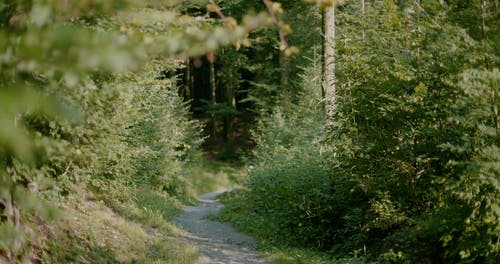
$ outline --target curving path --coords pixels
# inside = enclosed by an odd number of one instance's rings
[[[223,205],[216,201],[216,197],[226,191],[219,191],[201,195],[199,198],[199,206],[185,206],[184,212],[174,217],[173,221],[188,232],[184,237],[189,241],[197,245],[202,255],[200,259],[200,263],[220,264],[234,264],[238,263],[247,264],[264,264],[271,263],[266,260],[261,258],[256,250],[257,243],[253,238],[237,232],[230,226],[226,224],[205,219],[207,215],[217,213]]]

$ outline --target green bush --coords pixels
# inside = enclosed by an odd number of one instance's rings
[[[498,104],[499,82],[498,57],[493,56],[498,29],[483,26],[483,35],[473,31],[482,26],[479,20],[462,20],[462,14],[481,16],[481,9],[475,3],[440,5],[426,2],[421,5],[409,5],[406,10],[391,1],[375,1],[372,8],[360,18],[356,16],[358,1],[347,1],[338,17],[337,66],[337,91],[334,117],[328,124],[318,109],[318,97],[310,96],[311,91],[319,90],[319,85],[305,85],[300,105],[281,104],[270,117],[263,117],[254,137],[257,144],[254,163],[247,186],[249,204],[254,206],[255,213],[271,220],[282,240],[325,249],[337,256],[352,254],[383,263],[438,263],[442,262],[465,263],[495,263],[500,260],[499,227],[499,129]],[[497,25],[495,11],[482,14],[486,25]],[[310,98],[315,98],[316,104],[308,104]]]
[[[438,12],[451,11],[434,6],[428,12],[436,12],[434,18],[426,17],[425,9],[417,19],[399,12],[386,1],[382,12],[368,17],[379,21],[372,30],[366,29],[365,38],[356,38],[348,44],[339,40],[338,81],[338,102],[335,126],[330,129],[330,142],[342,153],[347,153],[339,161],[341,166],[333,172],[336,177],[347,177],[356,183],[352,189],[360,191],[366,199],[355,217],[346,214],[346,227],[359,226],[358,230],[349,230],[348,240],[358,246],[367,246],[373,257],[378,255],[381,262],[397,257],[410,262],[431,262],[435,261],[458,262],[480,261],[494,263],[499,259],[498,236],[499,217],[495,212],[500,194],[496,180],[499,171],[493,168],[498,156],[498,129],[495,124],[494,106],[499,104],[495,95],[498,89],[498,69],[480,70],[482,62],[476,60],[490,43],[476,39],[449,20],[453,15]],[[339,37],[352,39],[357,34],[346,30]],[[350,24],[352,17],[346,16],[341,18],[342,23]],[[402,20],[419,31],[401,27]],[[397,38],[403,34],[407,34],[405,38]]]
[[[320,141],[325,132],[323,128],[324,117],[322,113],[317,81],[312,83],[304,80],[304,85],[309,85],[301,94],[302,99],[299,105],[290,103],[276,109],[272,115],[261,118],[258,128],[253,132],[253,137],[257,144],[254,154],[255,159],[250,170],[247,185],[249,191],[248,198],[256,207],[257,213],[270,216],[277,226],[277,234],[285,237],[291,235],[292,238],[306,240],[312,244],[321,244],[330,233],[325,227],[324,222],[329,220],[331,215],[330,204],[330,191],[331,181],[327,175],[329,164],[325,161],[330,159],[328,151],[324,150],[323,145]],[[318,74],[318,68],[311,67],[307,69],[305,74],[309,76]]]
[[[0,50],[2,54],[0,80],[0,206],[0,259],[4,257],[14,262],[22,262],[34,254],[32,245],[39,237],[32,219],[53,220],[59,213],[55,206],[68,199],[83,199],[74,190],[88,185],[104,200],[112,204],[142,204],[134,197],[138,188],[145,186],[161,193],[172,207],[180,208],[177,199],[189,200],[181,170],[196,154],[201,140],[197,133],[198,126],[188,119],[186,107],[177,93],[174,79],[156,80],[157,74],[166,67],[175,68],[179,64],[173,60],[154,60],[156,56],[166,56],[164,49],[149,51],[146,57],[147,43],[142,40],[149,37],[145,32],[140,38],[131,30],[130,34],[119,31],[112,17],[118,9],[129,7],[124,1],[109,1],[108,5],[99,1],[87,1],[84,5],[76,4],[63,8],[58,1],[12,1],[8,4],[0,4]],[[145,15],[137,10],[138,16]]]

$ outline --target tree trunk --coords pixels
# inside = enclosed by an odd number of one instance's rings
[[[210,62],[210,87],[211,91],[210,94],[210,98],[211,114],[210,112],[211,120],[210,119],[211,127],[211,134],[212,138],[215,138],[216,134],[217,127],[216,114],[215,116],[216,100],[216,86],[217,88],[216,82],[215,69],[215,65],[213,60],[209,60]]]
[[[283,92],[285,99],[289,99],[289,92],[288,88],[289,82],[289,69],[290,61],[289,57],[284,54],[284,52],[280,51],[280,71],[281,69],[280,76],[280,87],[282,92]]]
[[[286,38],[286,33],[282,26],[282,22],[278,20],[273,7],[273,2],[269,0],[263,0],[263,2],[266,7],[271,18],[273,22],[278,28],[279,40],[280,40],[279,47],[280,55],[279,53],[280,73],[280,87],[284,94],[285,100],[287,100],[289,91],[287,89],[289,82],[289,68],[290,60],[286,53],[289,48]]]
[[[194,80],[193,79],[191,71],[191,62],[189,58],[188,57],[186,64],[186,68],[185,85],[184,96],[186,101],[189,101],[191,98],[191,87]]]
[[[324,35],[323,62],[323,91],[325,106],[325,110],[327,115],[330,120],[333,115],[335,108],[336,95],[335,72],[335,57],[334,59],[335,51],[335,6],[331,6],[325,8],[323,15],[323,31]]]
[[[235,96],[234,87],[230,85],[227,85],[225,89],[226,89],[225,93],[225,97],[228,104],[231,108],[232,112],[224,115],[224,137],[228,145],[232,145],[234,140],[233,136],[234,122],[234,114],[236,111],[236,100]]]
[[[365,0],[361,0],[361,10],[363,18],[364,20],[365,16]],[[364,43],[365,40],[365,31],[363,27],[362,34],[362,39]]]

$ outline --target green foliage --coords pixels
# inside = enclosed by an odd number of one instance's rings
[[[367,19],[381,19],[375,28],[364,27],[364,40],[354,31],[341,31],[339,44],[338,83],[338,111],[335,117],[338,121],[330,134],[332,143],[337,146],[340,153],[346,153],[336,174],[347,175],[354,183],[353,188],[361,191],[366,200],[357,206],[360,213],[357,219],[347,219],[346,226],[357,224],[360,228],[349,231],[351,241],[372,247],[374,252],[382,253],[380,261],[393,254],[400,259],[412,262],[418,259],[434,260],[439,259],[455,262],[477,260],[493,262],[498,258],[498,246],[495,242],[499,219],[493,212],[500,190],[488,180],[470,180],[499,178],[497,173],[483,167],[484,162],[495,160],[498,131],[494,127],[497,84],[495,74],[498,70],[468,70],[483,67],[480,58],[491,43],[474,38],[449,21],[453,16],[452,11],[441,6],[425,5],[426,9],[415,5],[416,14],[403,14],[389,1],[384,1],[382,12],[367,15]],[[357,20],[347,15],[340,18],[341,23],[349,24]],[[458,233],[466,235],[467,239],[453,235]],[[481,156],[486,151],[490,157]],[[478,219],[473,224],[469,218]],[[485,169],[490,172],[482,175]]]
[[[223,217],[250,226],[246,229],[275,245],[284,240],[290,245],[304,245],[324,250],[340,257],[353,257],[338,262],[376,261],[383,263],[431,263],[436,262],[471,263],[497,263],[500,259],[499,105],[500,79],[498,50],[500,22],[498,4],[492,1],[371,1],[363,13],[357,0],[339,6],[336,67],[337,95],[333,120],[326,120],[322,110],[320,61],[282,56],[277,30],[260,28],[271,21],[263,12],[247,17],[247,10],[263,11],[263,4],[246,1],[223,1],[222,9],[229,17],[220,20],[209,17],[186,15],[194,6],[183,1],[80,1],[70,4],[63,0],[37,1],[16,1],[0,4],[0,261],[28,262],[42,252],[57,256],[41,256],[44,261],[79,261],[70,254],[84,254],[85,261],[118,262],[120,247],[97,244],[98,232],[111,236],[110,231],[93,224],[86,240],[67,250],[58,243],[38,246],[43,232],[39,227],[60,216],[56,206],[83,198],[77,189],[89,187],[98,197],[128,219],[166,231],[169,218],[180,209],[181,202],[190,202],[190,189],[203,190],[199,181],[213,176],[192,176],[199,168],[186,170],[186,165],[196,160],[201,142],[200,127],[189,119],[185,104],[179,99],[175,78],[157,79],[159,71],[177,69],[183,63],[174,59],[206,54],[227,45],[243,46],[239,52],[232,47],[221,50],[218,68],[227,101],[237,95],[254,104],[249,107],[263,114],[253,135],[257,145],[244,196],[235,196],[228,210],[244,212],[240,216],[229,213]],[[294,26],[297,35],[289,35],[289,43],[301,47],[304,56],[315,57],[321,43],[320,10],[315,6],[283,0],[287,15],[272,14]],[[164,238],[151,239],[140,227],[134,226],[124,244],[139,236],[143,253],[124,257],[132,261],[166,260],[170,255]],[[208,110],[230,119],[238,115],[231,101]],[[72,244],[82,237],[61,234],[62,243]],[[101,214],[101,227],[116,217]],[[340,1],[307,1],[325,5]],[[212,185],[231,185],[225,179]],[[192,251],[184,262],[192,261]],[[304,261],[300,256],[289,261]],[[123,232],[128,225],[117,226]]]
[[[339,256],[353,255],[381,263],[429,263],[442,262],[465,263],[496,263],[500,259],[499,244],[499,138],[498,112],[499,100],[497,41],[498,7],[489,1],[460,3],[447,0],[445,5],[430,1],[419,1],[401,6],[392,1],[371,1],[363,15],[358,1],[346,1],[339,7],[336,66],[337,90],[334,118],[328,122],[317,111],[319,104],[303,104],[312,97],[302,94],[299,105],[282,105],[269,117],[264,117],[254,137],[257,144],[254,162],[242,203],[247,207],[231,209],[247,211],[247,217],[255,219],[275,240],[321,248]],[[319,90],[319,85],[304,86],[304,91]],[[237,217],[232,221],[243,221]]]
[[[198,19],[180,14],[177,0],[165,3],[129,1],[79,1],[70,5],[64,1],[15,1],[0,4],[0,226],[0,255],[11,261],[24,261],[34,255],[30,253],[31,243],[40,236],[30,223],[35,216],[48,221],[57,217],[55,205],[65,201],[80,198],[74,186],[88,185],[115,209],[143,208],[135,216],[146,222],[144,215],[152,216],[151,226],[167,219],[180,208],[180,200],[190,200],[183,168],[186,163],[195,161],[201,141],[198,125],[188,119],[186,107],[177,94],[177,88],[173,79],[157,80],[157,74],[166,68],[175,69],[180,64],[170,57],[177,55],[197,55],[245,38],[249,31],[266,24],[266,16],[261,14],[243,19],[242,24],[222,25],[210,19]]]
[[[240,189],[224,195],[221,199],[224,204],[221,214],[216,217],[216,220],[229,222],[235,226],[238,230],[245,232],[259,239],[260,243],[259,248],[265,257],[274,263],[291,264],[295,263],[314,264],[333,264],[364,263],[364,259],[357,256],[334,259],[331,255],[313,248],[296,247],[284,241],[288,241],[278,234],[278,227],[271,215],[259,213],[255,211],[258,207],[253,200],[248,199],[248,190]]]
[[[1,225],[11,229],[10,233],[17,234],[15,238],[1,237],[3,246],[1,250],[10,260],[22,259],[28,252],[27,244],[36,238],[32,227],[26,224],[29,213],[34,213],[46,220],[54,219],[54,207],[49,205],[41,197],[54,197],[68,194],[72,183],[82,180],[84,166],[79,166],[85,162],[80,147],[87,138],[79,133],[78,112],[70,100],[76,91],[70,89],[79,86],[80,77],[100,69],[103,73],[128,69],[134,66],[131,62],[139,57],[136,49],[132,49],[128,42],[120,41],[120,36],[111,32],[107,34],[96,32],[77,22],[73,24],[65,23],[67,19],[66,15],[75,14],[81,7],[84,15],[84,6],[76,5],[69,6],[51,1],[42,4],[23,1],[15,1],[8,5],[2,5],[2,21],[0,49],[2,53],[0,81],[2,87],[0,93],[2,112],[0,119],[2,126],[0,134],[0,212],[3,216]],[[95,6],[95,10],[103,13],[109,10],[104,6]],[[90,89],[82,85],[82,91]],[[88,56],[92,53],[102,56]]]
[[[283,97],[289,100],[300,98],[299,93],[301,89],[300,84],[302,70],[310,65],[311,61],[303,58],[312,58],[319,49],[321,41],[321,23],[320,10],[316,6],[298,1],[280,1],[279,5],[283,7],[284,13],[278,16],[293,29],[291,34],[286,37],[290,46],[296,46],[300,50],[298,54],[286,57],[280,51],[280,41],[278,37],[278,30],[274,28],[265,28],[252,32],[249,36],[252,46],[244,47],[237,53],[238,58],[234,59],[234,52],[223,51],[220,55],[222,62],[231,61],[230,65],[223,63],[224,69],[228,68],[235,72],[229,76],[225,73],[223,81],[236,79],[242,84],[238,90],[246,95],[243,101],[251,102],[255,105],[251,110],[268,115]],[[224,13],[241,20],[247,12],[256,12],[265,10],[265,5],[260,1],[250,1],[233,0],[221,2],[221,6]],[[229,84],[222,84],[225,86],[233,84],[234,80]]]
[[[276,110],[271,116],[261,118],[258,128],[253,133],[257,146],[254,152],[255,161],[250,170],[249,180],[246,185],[248,189],[248,199],[254,207],[256,214],[266,216],[274,228],[265,228],[266,232],[273,232],[272,236],[288,237],[291,243],[299,238],[310,245],[321,245],[324,239],[330,236],[330,231],[320,227],[322,223],[331,217],[331,207],[324,207],[330,200],[329,193],[330,179],[324,176],[329,166],[323,161],[328,160],[328,151],[322,147],[320,140],[324,135],[323,123],[325,118],[321,110],[319,82],[321,78],[309,78],[313,76],[319,76],[320,72],[319,67],[309,67],[304,74],[304,90],[301,94],[302,99],[299,105],[290,104]]]
[[[80,193],[86,200],[73,201],[65,205],[72,205],[66,208],[67,219],[61,219],[56,226],[42,225],[41,229],[49,229],[42,234],[48,237],[48,241],[40,246],[38,260],[43,263],[184,263],[194,263],[199,255],[195,248],[175,238],[175,228],[165,219],[161,218],[141,219],[137,218],[132,221],[127,220],[129,211],[142,209],[131,204],[125,211],[114,211],[95,200],[91,193]],[[169,213],[167,207],[172,205],[168,203],[160,204],[168,200],[160,198],[158,193],[151,194],[150,190],[144,190],[145,194],[139,193],[141,202],[137,205],[153,209],[156,214]],[[152,227],[152,221],[157,221],[158,226]],[[142,218],[149,215],[141,211]]]

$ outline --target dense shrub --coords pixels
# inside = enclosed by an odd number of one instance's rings
[[[348,45],[344,41],[339,45],[338,102],[335,127],[330,130],[331,143],[340,147],[340,151],[348,154],[334,174],[345,176],[356,182],[355,189],[360,190],[367,199],[362,205],[357,205],[362,221],[347,221],[348,227],[358,223],[359,227],[350,239],[372,248],[375,255],[380,254],[381,261],[395,252],[401,258],[413,262],[452,261],[480,261],[495,262],[499,256],[496,231],[499,225],[498,214],[493,213],[500,193],[496,181],[498,171],[491,170],[491,162],[497,159],[498,129],[495,124],[494,107],[499,103],[496,97],[498,70],[469,70],[483,67],[477,59],[490,43],[473,38],[461,28],[449,22],[440,9],[419,10],[417,18],[399,13],[395,7],[386,1],[381,12],[368,17],[379,21],[373,30],[366,30],[363,39],[348,31],[342,33],[341,38],[354,38]],[[340,19],[347,24],[351,22],[348,15]],[[355,234],[365,234],[359,241]],[[406,23],[409,27],[403,28],[400,23]],[[436,12],[431,19],[428,12]],[[349,145],[342,145],[347,137]]]
[[[250,173],[248,196],[257,213],[268,216],[276,222],[283,239],[306,245],[315,245],[339,255],[363,254],[372,260],[384,263],[410,263],[471,262],[496,263],[500,258],[499,237],[500,217],[498,209],[500,196],[498,150],[499,145],[498,107],[499,79],[498,58],[493,56],[497,29],[483,28],[483,35],[473,30],[481,27],[479,20],[457,20],[455,12],[480,15],[481,11],[474,3],[442,5],[427,3],[400,8],[391,1],[375,1],[371,9],[361,19],[353,15],[359,14],[358,2],[348,2],[339,14],[336,111],[329,125],[313,106],[303,102],[297,106],[283,105],[269,118],[264,118],[255,137],[257,144],[255,164]],[[485,23],[496,24],[497,12],[483,13]],[[303,86],[306,91],[312,90],[315,86]],[[310,97],[305,94],[302,98],[306,103]]]
[[[305,70],[303,83],[305,87],[301,95],[302,99],[298,105],[284,102],[282,107],[276,108],[273,114],[261,118],[258,126],[253,132],[253,137],[257,144],[254,154],[255,159],[251,166],[249,180],[247,184],[249,190],[248,197],[256,207],[257,213],[268,216],[276,222],[278,227],[275,233],[284,237],[290,235],[296,239],[304,239],[313,244],[322,243],[325,238],[329,237],[328,230],[322,227],[331,216],[331,207],[324,205],[329,205],[330,198],[329,194],[330,182],[326,172],[329,167],[328,160],[329,152],[323,149],[320,140],[324,135],[323,123],[324,119],[321,109],[319,82],[320,78],[308,78],[312,76],[318,76],[319,68],[310,67]]]
[[[153,189],[178,209],[178,199],[187,200],[187,193],[181,169],[184,163],[193,158],[201,139],[197,134],[198,126],[189,120],[185,105],[178,96],[174,79],[160,80],[157,75],[166,68],[176,68],[179,64],[174,60],[153,58],[169,56],[164,49],[151,50],[149,43],[154,39],[154,27],[163,28],[163,24],[150,18],[154,10],[123,10],[123,17],[112,19],[117,10],[129,7],[124,1],[108,1],[107,5],[98,1],[88,1],[83,4],[63,5],[57,1],[13,1],[0,5],[0,87],[0,261],[25,262],[37,255],[34,251],[44,249],[37,226],[59,215],[56,206],[70,199],[83,199],[76,190],[90,186],[101,199],[116,207],[124,203],[143,203],[137,195],[142,188]],[[124,25],[127,15],[135,15],[134,24],[120,31],[116,24]],[[148,33],[137,29],[148,26]],[[152,209],[143,205],[144,211]]]

